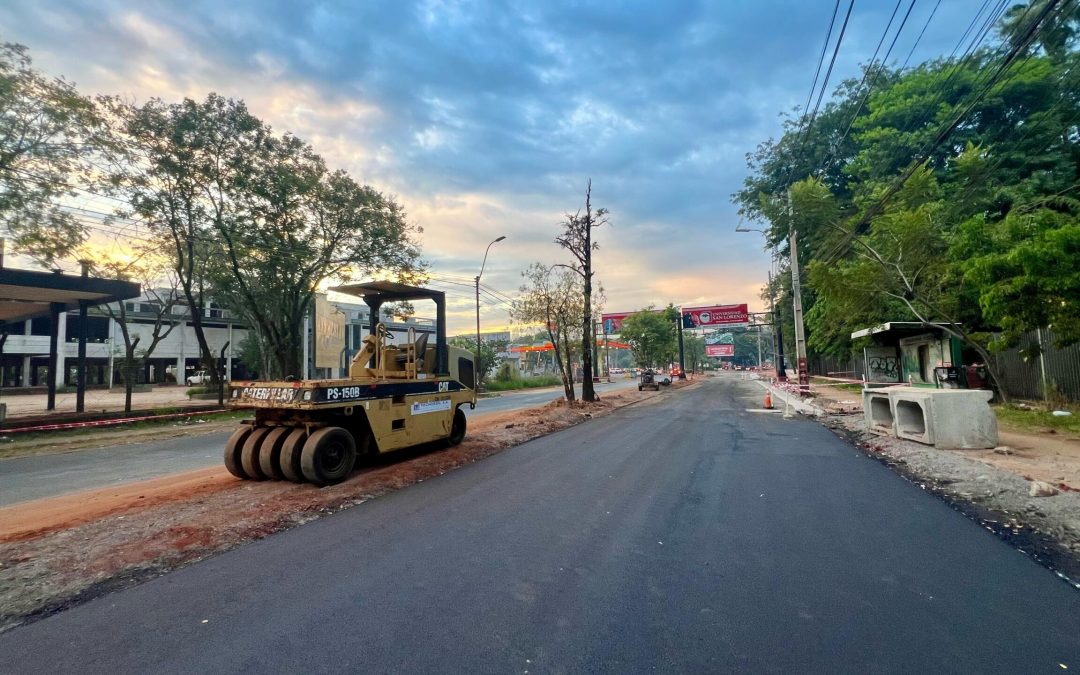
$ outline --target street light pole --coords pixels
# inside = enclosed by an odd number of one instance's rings
[[[492,245],[504,240],[506,236],[500,236],[488,244],[485,251],[480,272],[475,278],[476,316],[476,371],[475,375],[476,385],[482,381],[482,374],[487,371],[482,370],[481,355],[480,309],[480,298],[479,294],[480,286],[480,281],[485,267],[488,254]]]
[[[774,366],[776,371],[778,381],[786,381],[786,366],[784,362],[784,350],[782,334],[782,330],[779,313],[775,309],[773,299],[772,282],[771,269],[769,272],[769,291],[770,311],[773,321],[773,334],[776,345],[774,353]],[[735,229],[736,232],[758,232],[767,238],[767,232],[761,229],[741,227],[741,222]]]

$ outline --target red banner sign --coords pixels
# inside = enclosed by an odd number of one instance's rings
[[[738,304],[736,305],[724,305],[694,308],[683,308],[684,327],[726,326],[745,325],[749,323],[749,316],[747,304]]]
[[[705,345],[706,357],[734,357],[734,344],[715,344],[713,345]]]

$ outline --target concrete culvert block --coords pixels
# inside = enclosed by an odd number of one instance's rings
[[[887,391],[864,389],[862,393],[864,417],[867,427],[871,432],[887,435],[894,435],[894,418],[889,397]]]
[[[893,409],[897,437],[926,444],[933,445],[935,441],[934,429],[931,418],[931,398],[917,395],[899,396],[893,399]]]
[[[974,449],[989,449],[998,446],[997,419],[988,403],[993,393],[983,390],[941,389],[930,389],[913,387],[900,387],[889,390],[898,437],[940,447]]]

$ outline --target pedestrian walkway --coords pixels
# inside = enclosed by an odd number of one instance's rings
[[[47,410],[47,395],[43,393],[39,394],[6,394],[0,389],[0,402],[7,405],[7,420],[22,418],[37,417],[53,414],[70,414],[76,411],[76,392],[57,393],[55,410],[51,412]],[[154,386],[150,391],[134,392],[132,396],[132,410],[146,410],[167,407],[177,407],[206,405],[212,401],[189,399],[186,393],[190,387],[167,384]],[[85,394],[85,412],[115,412],[124,410],[125,392],[121,387],[112,390],[94,389],[87,390]]]

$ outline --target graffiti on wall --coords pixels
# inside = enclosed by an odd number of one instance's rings
[[[871,382],[901,382],[900,367],[900,360],[894,348],[867,347],[865,351],[867,380]]]

